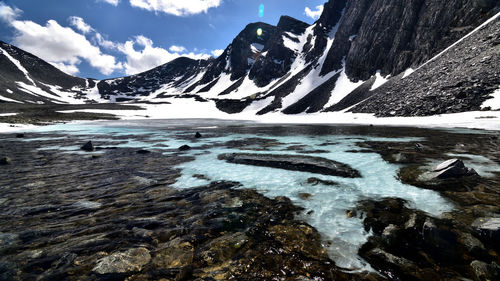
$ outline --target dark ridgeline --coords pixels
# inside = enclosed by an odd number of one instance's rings
[[[172,94],[157,92],[166,85],[179,93],[173,96],[180,98],[194,98],[200,102],[214,99],[218,109],[230,113],[238,113],[255,101],[271,98],[271,102],[259,110],[258,114],[279,111],[289,114],[324,111],[339,111],[359,103],[352,111],[374,113],[379,116],[417,116],[476,110],[500,84],[498,75],[500,58],[497,45],[500,39],[498,18],[435,60],[419,68],[423,64],[500,11],[500,0],[413,0],[409,1],[365,0],[330,0],[325,4],[323,13],[313,26],[284,15],[276,26],[260,22],[249,24],[240,32],[219,57],[206,60],[179,58],[143,73],[116,79],[97,80],[77,78],[63,73],[44,61],[9,44],[1,43],[1,47],[22,64],[37,87],[55,95],[53,99],[28,93],[19,89],[16,81],[33,84],[6,56],[0,54],[0,89],[4,97],[24,101],[52,103],[60,98],[44,84],[61,86],[62,90],[75,93],[75,97],[89,103],[95,102],[87,95],[96,83],[101,97],[115,102],[129,101],[155,93],[158,98],[172,97]],[[290,105],[283,105],[283,99],[292,93],[313,70],[333,77],[317,83],[314,88]],[[365,82],[338,103],[326,108],[340,76],[339,71],[343,69],[351,81]],[[268,86],[260,92],[249,92],[244,98],[232,99],[228,94],[241,89],[245,79],[250,79],[260,87]],[[383,76],[390,75],[391,79],[379,89],[371,90],[377,71]],[[204,96],[227,75],[231,81],[213,97]],[[408,68],[419,69],[409,77],[402,79],[403,74]],[[292,72],[291,66],[295,62],[301,62],[296,70]],[[334,35],[335,39],[330,47],[327,40]],[[255,35],[260,27],[264,33],[260,36]],[[298,49],[294,50],[288,44],[297,44]]]

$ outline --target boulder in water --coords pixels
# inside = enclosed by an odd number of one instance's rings
[[[196,138],[200,138],[203,136],[198,132],[196,132],[195,137]]]
[[[114,253],[99,260],[96,265],[93,269],[93,271],[99,274],[118,273],[135,272],[141,270],[143,266],[150,262],[151,258],[149,251],[145,248],[141,247],[142,248],[136,248],[130,249],[124,252]]]
[[[467,168],[461,160],[457,159],[451,159],[446,161],[445,161],[435,167],[432,171],[434,173],[432,177],[437,179],[458,178],[465,176],[478,176],[477,172],[473,169]]]
[[[8,157],[0,157],[0,165],[7,165],[11,163],[11,159]]]
[[[182,151],[186,151],[191,149],[192,148],[188,145],[181,145],[183,146],[179,147],[179,150]]]
[[[81,150],[87,151],[89,152],[94,151],[94,147],[91,141],[89,141],[81,147]]]

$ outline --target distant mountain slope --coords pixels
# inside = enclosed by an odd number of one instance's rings
[[[337,111],[349,109],[358,112],[375,113],[380,116],[430,115],[439,113],[477,110],[488,96],[500,87],[498,76],[500,64],[496,42],[499,32],[497,17],[483,28],[424,66],[420,66],[494,16],[500,9],[500,0],[417,0],[407,1],[385,0],[331,0],[326,3],[321,16],[312,26],[284,15],[276,26],[260,22],[249,24],[241,31],[218,58],[205,60],[179,58],[157,68],[132,76],[98,81],[66,75],[45,62],[8,44],[1,43],[0,66],[0,102],[24,102],[55,103],[59,102],[78,103],[100,102],[175,103],[180,98],[193,99],[228,113],[244,113],[266,114],[272,112],[282,112],[286,114],[311,113],[323,111]],[[417,70],[406,78],[412,68]],[[256,34],[258,29],[263,30],[261,35]],[[483,62],[483,56],[490,57]]]

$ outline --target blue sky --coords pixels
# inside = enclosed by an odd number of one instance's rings
[[[261,21],[276,25],[281,15],[288,15],[312,24],[318,16],[323,4],[326,0],[127,0],[0,0],[0,40],[13,44],[34,54],[50,62],[66,72],[81,77],[90,77],[100,79],[134,74],[164,63],[182,55],[198,58],[205,58],[218,55],[249,22]],[[264,5],[264,17],[259,16],[260,4]]]

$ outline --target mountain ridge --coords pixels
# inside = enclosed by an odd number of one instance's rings
[[[218,110],[233,114],[248,111],[251,106],[258,115],[274,112],[287,114],[310,113],[325,111],[342,111],[354,106],[353,112],[374,113],[378,116],[414,116],[478,110],[491,93],[500,87],[500,82],[494,74],[500,62],[496,45],[482,44],[485,53],[491,54],[488,65],[482,66],[478,59],[475,66],[466,65],[474,60],[467,60],[465,51],[456,55],[464,72],[471,71],[474,75],[453,75],[466,85],[475,83],[471,79],[479,79],[481,87],[453,87],[454,95],[441,86],[437,100],[447,106],[439,106],[426,101],[427,109],[418,104],[419,97],[429,97],[426,93],[415,90],[417,84],[427,85],[425,81],[413,80],[413,84],[399,82],[406,72],[412,71],[498,13],[500,5],[497,0],[450,0],[446,5],[436,0],[414,0],[404,4],[397,1],[367,0],[330,0],[325,4],[323,13],[313,25],[283,15],[276,26],[261,22],[250,23],[240,32],[219,57],[206,60],[194,60],[182,57],[150,70],[134,75],[104,80],[86,79],[67,75],[42,60],[11,45],[1,42],[0,69],[0,102],[53,103],[153,102],[158,103],[175,103],[178,98],[194,99],[199,102],[213,101]],[[495,35],[486,41],[496,42],[498,33],[490,26],[497,26],[499,19],[495,18],[484,28],[475,33],[484,35],[485,28]],[[439,57],[433,67],[443,59],[452,60],[453,56]],[[456,50],[466,50],[460,46],[470,42],[465,39]],[[259,28],[264,32],[259,37],[256,32]],[[410,91],[413,96],[399,95]],[[415,75],[424,70],[417,69]],[[431,79],[432,75],[422,75]],[[409,110],[416,107],[420,110]]]

